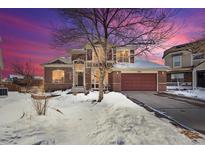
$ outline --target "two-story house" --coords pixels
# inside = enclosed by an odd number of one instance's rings
[[[197,41],[172,47],[164,52],[163,58],[165,62],[165,65],[171,67],[171,69],[167,74],[167,79],[168,85],[179,85],[194,88],[201,87],[205,87],[205,41],[203,40],[199,40],[201,41]]]
[[[106,56],[107,64],[110,69],[106,73],[105,77],[104,82],[105,89],[116,91],[131,91],[135,90],[156,91],[161,91],[166,90],[166,75],[167,67],[154,63],[148,61],[136,60],[135,62],[135,52],[134,48],[130,46],[122,47],[116,47],[109,45],[109,51]],[[99,77],[98,60],[103,60],[104,54],[101,45],[96,42],[96,49],[99,56],[97,58],[95,53],[89,43],[85,45],[82,49],[73,49],[69,52],[70,56],[56,58],[44,64],[43,63],[44,71],[44,83],[45,91],[49,91],[80,88],[86,90],[94,89],[98,89],[99,85]]]

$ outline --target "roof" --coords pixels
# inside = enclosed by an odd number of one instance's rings
[[[73,49],[69,52],[72,54],[84,54],[85,52],[85,50],[83,49]]]
[[[72,64],[71,57],[59,57],[54,59],[53,59],[47,62],[48,63],[41,64],[43,65],[52,64],[56,62],[56,63],[61,62],[64,64]]]
[[[205,52],[205,39],[201,39],[203,40],[199,40],[192,42],[183,44],[172,47],[164,51],[163,57],[161,58],[163,58],[169,54],[172,53],[180,51],[189,51],[194,53],[195,52]]]
[[[138,59],[134,62],[136,63],[120,63],[114,64],[113,68],[116,69],[123,69],[130,70],[128,69],[137,70],[169,70],[169,67],[164,65],[158,64],[150,61],[139,59]]]

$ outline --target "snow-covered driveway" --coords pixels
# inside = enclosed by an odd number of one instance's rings
[[[34,111],[32,106],[32,102],[29,94],[22,94],[14,92],[10,92],[8,98],[0,99],[0,144],[197,144],[197,142],[192,141],[184,135],[180,133],[182,130],[174,126],[164,119],[160,119],[156,117],[151,113],[129,100],[123,95],[119,93],[111,92],[105,95],[105,97],[101,103],[97,103],[93,100],[97,99],[97,92],[92,92],[86,96],[83,94],[79,94],[75,96],[71,94],[67,95],[66,92],[60,92],[61,96],[49,99],[49,108],[46,116],[37,116]],[[59,109],[64,114],[61,114],[53,109]],[[204,140],[199,139],[198,143],[204,143]],[[23,112],[26,115],[22,118]]]

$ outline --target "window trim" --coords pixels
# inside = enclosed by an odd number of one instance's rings
[[[64,84],[65,82],[65,71],[61,69],[57,69],[50,71],[52,72],[51,81],[53,84]],[[62,82],[55,82],[55,80],[53,80],[53,72],[55,72],[56,71],[63,71],[63,78]]]
[[[184,73],[172,73],[171,75],[171,80],[178,79],[184,79],[184,77]],[[176,76],[174,75],[182,75],[183,77],[181,78],[172,78],[172,76]]]

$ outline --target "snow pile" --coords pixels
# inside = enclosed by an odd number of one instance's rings
[[[138,59],[134,62],[136,63],[118,63],[113,66],[114,68],[127,69],[127,68],[134,69],[169,69],[169,67],[155,63],[150,61],[139,59]]]
[[[171,90],[167,92],[169,93],[177,95],[185,96],[188,97],[195,98],[203,100],[205,100],[205,89],[198,89],[194,90],[185,90],[171,91]]]
[[[0,100],[0,144],[197,144],[179,132],[182,130],[175,127],[166,120],[157,118],[151,113],[147,111],[143,108],[135,104],[120,93],[112,92],[105,95],[105,97],[101,103],[96,102],[98,92],[92,92],[88,95],[80,94],[74,95],[59,91],[57,92],[60,96],[49,99],[48,103],[49,107],[46,116],[37,116],[33,108],[31,99],[29,94],[21,94],[13,92],[10,92],[8,98]],[[203,144],[203,139],[198,144]],[[56,111],[57,108],[62,113]]]
[[[97,127],[94,133],[92,133],[93,139],[91,143],[94,144],[96,143],[101,144],[193,144],[188,138],[183,135],[179,133],[179,130],[164,119],[160,119],[156,118],[153,114],[147,111],[143,108],[135,104],[124,96],[118,93],[115,93],[115,98],[116,102],[114,104],[112,100],[113,95],[108,95],[105,100],[103,100],[104,103],[108,103],[110,105],[108,109],[104,110],[97,123]]]
[[[192,89],[192,86],[167,86],[167,90],[188,90]]]

